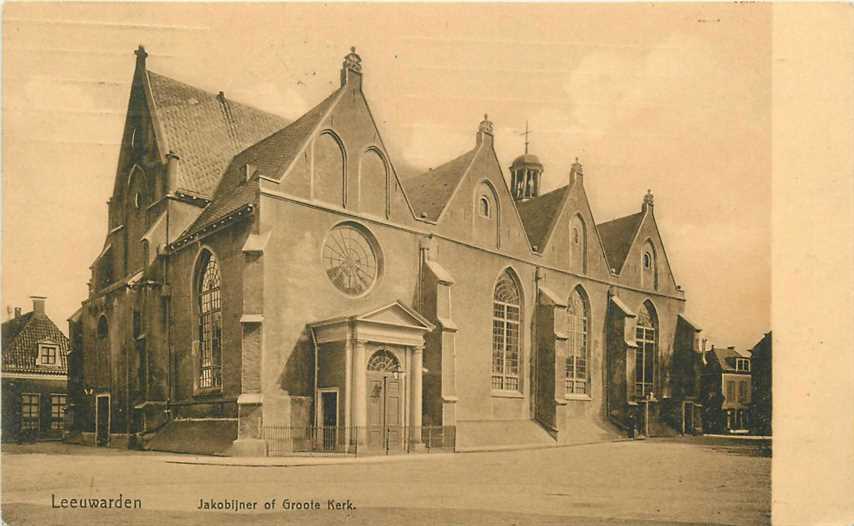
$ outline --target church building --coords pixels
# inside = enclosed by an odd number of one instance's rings
[[[653,194],[639,195],[636,213],[597,225],[589,205],[581,162],[566,168],[566,183],[550,193],[540,193],[545,164],[527,151],[506,168],[497,161],[493,122],[472,123],[471,143],[458,145],[462,154],[421,175],[401,178],[378,129],[362,86],[366,67],[353,48],[342,61],[339,87],[293,122],[148,70],[147,52],[139,47],[103,247],[92,264],[89,294],[69,326],[74,351],[69,380],[74,439],[82,443],[220,454],[267,455],[272,432],[334,428],[335,444],[366,450],[401,443],[416,449],[436,430],[454,436],[456,448],[532,443],[561,444],[609,438],[634,426],[650,434],[666,434],[700,425],[698,327],[684,316],[686,294],[677,284],[656,223]]]

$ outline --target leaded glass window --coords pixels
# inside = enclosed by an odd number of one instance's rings
[[[637,344],[635,368],[635,394],[638,399],[646,398],[648,394],[653,393],[654,374],[656,350],[656,337],[657,325],[654,315],[648,304],[644,303],[640,308],[637,316],[636,339]]]
[[[565,394],[589,394],[588,383],[588,362],[589,352],[588,325],[589,317],[586,304],[580,290],[576,289],[572,294],[568,303],[568,342],[569,346],[566,359],[565,376]]]
[[[519,348],[520,330],[521,296],[515,281],[508,271],[505,271],[498,280],[494,291],[493,314],[492,380],[492,388],[498,390],[518,391],[520,387],[519,378],[520,354]]]
[[[324,244],[322,257],[324,268],[329,279],[338,289],[350,296],[359,296],[368,291],[374,285],[379,273],[379,260],[371,240],[357,227],[350,225],[342,225],[333,229],[329,234]]]
[[[221,297],[221,277],[216,258],[209,252],[205,253],[198,290],[199,324],[198,328],[199,356],[200,363],[199,378],[199,388],[216,388],[222,386],[221,364],[222,310]]]
[[[399,360],[390,352],[384,349],[376,352],[371,356],[366,369],[370,371],[393,372],[401,370]]]

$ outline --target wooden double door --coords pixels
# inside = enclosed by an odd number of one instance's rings
[[[368,447],[372,449],[399,450],[405,448],[405,441],[406,431],[404,423],[404,398],[403,381],[401,377],[395,378],[394,374],[386,372],[367,371],[367,421],[368,425],[367,434]]]

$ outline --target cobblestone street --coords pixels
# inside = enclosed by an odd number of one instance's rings
[[[620,442],[550,449],[414,457],[383,462],[285,467],[214,466],[181,464],[182,455],[87,448],[59,444],[5,445],[2,461],[3,521],[15,525],[86,524],[149,524],[167,521],[178,524],[234,524],[236,512],[198,510],[202,502],[255,502],[255,511],[240,511],[240,521],[255,524],[401,524],[693,524],[768,524],[770,520],[770,459],[752,445],[714,445],[703,439]],[[141,499],[142,509],[87,510],[55,507],[64,499],[115,499]],[[293,503],[317,502],[318,510],[284,510],[283,500]],[[348,499],[355,509],[329,510],[330,498],[346,507]],[[275,498],[277,503],[271,512],[263,507]]]

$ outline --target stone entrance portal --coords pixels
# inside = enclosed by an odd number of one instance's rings
[[[338,433],[343,433],[345,443],[356,448],[399,450],[420,444],[423,408],[422,387],[424,336],[435,327],[420,314],[399,301],[363,314],[337,318],[309,325],[316,343],[317,371],[317,383],[315,391],[315,424],[321,426],[320,393],[332,389],[340,393],[339,408]]]

